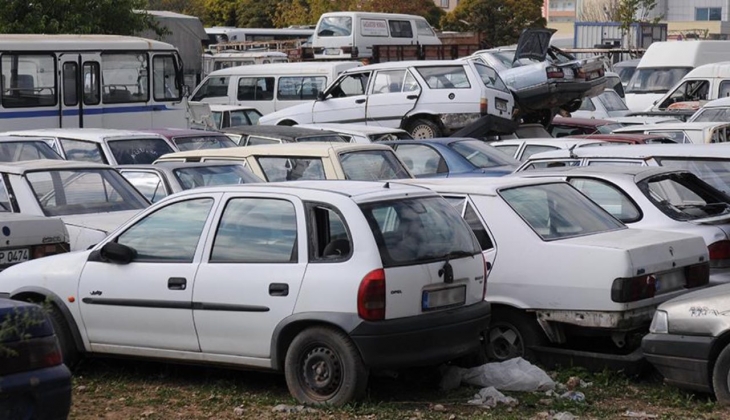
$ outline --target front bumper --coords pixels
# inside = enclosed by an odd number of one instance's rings
[[[61,364],[57,366],[28,372],[22,372],[2,377],[0,397],[0,419],[24,419],[28,418],[44,420],[66,419],[70,411],[71,403],[71,373],[65,365]]]
[[[648,334],[642,340],[642,349],[645,357],[664,377],[667,383],[683,388],[704,392],[712,392],[711,378],[709,370],[710,363],[709,359],[715,337],[697,336],[688,336],[672,334]]]
[[[481,337],[487,330],[491,316],[491,303],[482,302],[469,306],[441,312],[378,322],[363,322],[349,334],[358,348],[365,364],[371,368],[400,368],[436,365],[478,351],[481,347]]]

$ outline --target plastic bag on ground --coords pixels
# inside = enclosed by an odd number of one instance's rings
[[[447,368],[442,377],[441,388],[445,390],[454,389],[463,383],[484,388],[492,387],[502,391],[521,391],[526,392],[555,390],[555,382],[540,368],[521,358],[516,358],[497,363],[491,363],[468,369],[453,367]]]
[[[468,401],[468,404],[491,408],[495,407],[500,403],[510,406],[515,406],[518,404],[518,400],[514,398],[506,396],[493,387],[488,387],[480,390],[473,398],[474,399]]]

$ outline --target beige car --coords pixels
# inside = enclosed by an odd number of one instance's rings
[[[235,148],[200,150],[173,153],[162,156],[155,162],[193,162],[210,161],[221,162],[240,161],[259,177],[269,182],[320,179],[341,179],[367,181],[413,178],[412,174],[389,146],[373,144],[337,143],[313,143],[294,143],[252,146]]]

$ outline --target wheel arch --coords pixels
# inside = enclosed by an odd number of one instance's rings
[[[440,129],[444,132],[445,131],[445,127],[442,120],[436,114],[425,112],[421,112],[413,114],[407,115],[402,119],[400,128],[404,130],[409,131],[409,125],[416,120],[421,119],[425,119],[437,124]]]
[[[712,380],[714,368],[718,357],[725,347],[726,348],[730,343],[730,329],[719,336],[713,341],[712,346],[710,352],[708,356],[708,366],[707,364],[708,372],[708,378],[710,378],[710,384],[712,387]]]
[[[68,308],[57,294],[47,289],[40,287],[24,287],[13,292],[10,297],[14,300],[36,303],[40,303],[48,301],[61,313],[69,328],[75,345],[78,351],[84,352],[85,350],[83,339],[75,319]]]

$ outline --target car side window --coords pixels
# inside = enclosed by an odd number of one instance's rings
[[[131,184],[151,202],[154,203],[167,196],[167,193],[163,181],[157,173],[142,171],[123,170],[121,173]]]
[[[206,221],[214,202],[213,198],[199,198],[170,204],[148,215],[136,223],[117,238],[116,242],[135,249],[137,253],[136,262],[192,262]]]
[[[350,74],[342,78],[333,88],[329,90],[327,97],[330,98],[337,98],[357,96],[364,95],[367,89],[370,72],[358,73]]]
[[[419,145],[403,144],[397,146],[396,153],[415,176],[430,175],[434,175],[448,172],[448,167],[442,156],[435,150],[429,146]]]
[[[297,224],[295,207],[290,201],[279,199],[249,198],[234,198],[228,202],[219,223],[213,245],[210,258],[210,263],[294,263],[298,262],[297,247]]]
[[[579,109],[579,111],[595,111],[596,109],[591,98],[584,98],[581,103],[581,105]]]
[[[576,188],[613,216],[625,223],[637,222],[641,217],[641,212],[630,198],[621,190],[613,184],[604,181],[593,179],[577,178],[573,178],[568,181]]]
[[[192,101],[201,101],[206,98],[223,97],[228,97],[229,81],[230,77],[211,77],[205,80],[200,87],[195,93],[191,100]]]
[[[311,203],[307,205],[308,210],[309,252],[309,257],[311,262],[336,262],[348,259],[352,254],[352,241],[347,227],[339,211],[329,206]]]
[[[493,242],[488,233],[486,228],[473,207],[468,201],[463,217],[472,230],[480,245],[483,251],[494,248]]]
[[[607,160],[593,159],[588,162],[586,166],[604,166],[609,165],[613,166],[636,165],[643,165],[643,162],[638,160]]]
[[[321,158],[295,157],[288,158],[286,157],[260,157],[256,159],[268,182],[301,180],[322,179],[326,179],[324,171],[323,163]]]
[[[516,153],[519,148],[519,145],[493,145],[493,147],[509,156],[509,157],[516,158]]]
[[[719,87],[718,98],[730,97],[730,80],[724,80],[720,83]]]
[[[392,71],[381,71],[376,74],[373,84],[372,94],[393,93],[398,93],[402,91],[406,70],[394,70]]]
[[[552,136],[557,138],[562,137],[578,135],[592,134],[596,130],[589,130],[578,127],[565,126],[557,125],[552,125],[549,129]]]
[[[265,137],[253,136],[248,136],[244,146],[262,145],[271,144],[279,144],[283,142],[278,139],[274,139]]]
[[[520,160],[525,161],[531,156],[538,153],[553,151],[560,149],[558,147],[543,145],[526,145]]]
[[[550,160],[540,161],[538,160],[528,165],[521,169],[522,171],[526,170],[530,170],[544,168],[552,168],[569,167],[580,166],[580,160]]]
[[[106,159],[103,156],[100,146],[96,143],[63,138],[60,138],[59,141],[65,153],[67,160],[74,161],[79,161],[99,163],[107,163]]]

